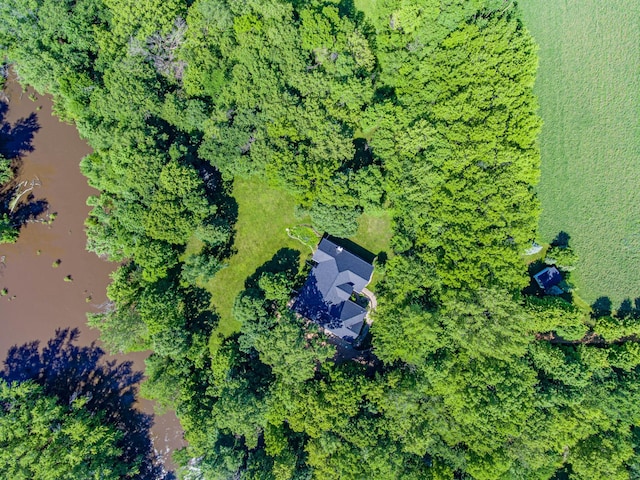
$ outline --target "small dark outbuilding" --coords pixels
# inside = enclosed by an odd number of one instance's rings
[[[559,271],[553,266],[546,268],[537,274],[533,277],[541,289],[546,291],[551,289],[555,286],[559,284],[563,279]]]
[[[294,310],[317,323],[334,335],[348,342],[352,342],[359,334],[365,320],[366,309],[351,300],[352,293],[361,293],[371,279],[373,271],[373,265],[326,238],[323,238],[313,256],[314,265],[293,306]]]

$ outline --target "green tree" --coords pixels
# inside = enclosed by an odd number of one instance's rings
[[[482,289],[472,297],[463,296],[445,302],[441,311],[440,320],[444,327],[445,335],[451,340],[445,343],[459,351],[463,351],[471,358],[479,359],[496,358],[503,360],[521,357],[525,354],[527,345],[532,339],[530,318],[519,302],[515,300],[508,293],[495,289]]]
[[[383,141],[379,153],[388,172],[390,198],[395,207],[398,233],[403,236],[403,246],[414,245],[418,255],[432,268],[443,289],[474,290],[481,286],[499,284],[509,289],[523,287],[526,281],[521,265],[521,250],[533,237],[539,211],[532,187],[537,180],[539,157],[536,140],[540,125],[532,90],[536,65],[535,48],[531,39],[515,17],[487,13],[482,22],[466,24],[444,36],[439,44],[422,48],[397,75],[395,89],[400,107],[380,110],[393,117],[376,130],[371,142],[375,153],[379,136]],[[402,33],[405,42],[423,41],[412,34]],[[482,60],[486,52],[492,52],[488,61]],[[398,52],[399,59],[407,54]]]
[[[4,158],[0,157],[0,186],[3,186],[10,181],[13,177],[13,172],[11,166],[11,161]]]
[[[381,0],[369,3],[366,16],[335,1],[254,0],[250,1],[7,0],[0,7],[0,41],[24,82],[55,95],[56,113],[75,124],[94,149],[80,167],[99,194],[89,199],[92,210],[87,223],[88,249],[120,263],[108,291],[109,307],[89,319],[113,350],[155,350],[147,362],[146,395],[179,412],[189,446],[178,454],[185,478],[472,478],[476,479],[551,478],[561,469],[583,479],[591,475],[619,478],[638,472],[638,365],[637,320],[631,311],[593,319],[562,299],[520,297],[529,279],[521,254],[534,237],[539,207],[534,191],[539,171],[537,136],[540,126],[532,89],[537,63],[535,44],[519,19],[517,8],[498,0]],[[376,289],[378,305],[372,328],[373,353],[352,352],[357,361],[329,360],[336,352],[315,324],[293,315],[287,305],[300,280],[293,269],[261,272],[249,279],[233,310],[242,327],[234,337],[209,339],[218,319],[199,288],[225,263],[236,213],[227,193],[232,178],[257,174],[292,195],[318,228],[341,237],[355,234],[360,213],[385,208],[393,215],[392,256]],[[56,402],[63,412],[85,408],[73,402]],[[567,252],[551,251],[555,263],[565,267]]]
[[[570,271],[574,269],[578,259],[572,248],[567,246],[562,247],[558,246],[552,246],[546,251],[545,263],[551,265],[555,265],[560,269],[564,271]]]
[[[318,203],[314,203],[309,210],[309,214],[317,230],[325,232],[338,237],[352,237],[357,231],[358,226],[357,220],[361,212],[356,208],[340,207]]]
[[[19,234],[19,230],[15,226],[12,220],[7,213],[3,213],[0,217],[0,243],[14,243],[17,241]]]
[[[0,472],[4,478],[35,480],[93,478],[115,479],[132,478],[137,472],[137,465],[125,465],[120,459],[122,451],[117,444],[123,435],[114,426],[104,424],[101,416],[93,414],[84,408],[86,398],[78,398],[68,405],[60,404],[57,398],[45,394],[42,387],[30,382],[8,384],[0,379],[0,466]]]

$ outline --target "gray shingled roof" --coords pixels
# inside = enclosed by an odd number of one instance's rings
[[[371,279],[374,266],[328,239],[323,237],[312,259],[317,263],[313,268],[294,305],[297,311],[320,324],[337,336],[349,342],[357,337],[364,322],[366,310],[349,299],[353,292],[362,292]]]
[[[533,277],[541,288],[546,290],[558,284],[562,281],[562,277],[559,271],[553,266],[546,268],[537,274]]]

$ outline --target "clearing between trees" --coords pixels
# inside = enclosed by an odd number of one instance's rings
[[[308,218],[296,218],[294,214],[295,200],[291,195],[281,189],[270,186],[266,181],[254,177],[249,179],[235,178],[232,194],[238,205],[238,220],[235,226],[235,234],[233,248],[235,252],[227,262],[227,266],[211,279],[207,284],[207,289],[212,295],[214,305],[221,318],[217,331],[225,337],[238,331],[240,325],[231,312],[236,298],[245,287],[245,281],[262,265],[268,261],[281,249],[291,249],[299,251],[301,266],[310,254],[309,249],[299,241],[289,237],[286,230],[296,225],[310,222]],[[381,252],[390,253],[389,243],[392,235],[390,217],[386,212],[378,215],[362,215],[359,220],[357,234],[350,240],[377,255]],[[377,271],[372,282],[372,287],[382,276]]]

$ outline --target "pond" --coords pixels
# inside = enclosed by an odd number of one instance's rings
[[[0,297],[0,358],[4,359],[11,346],[37,340],[44,346],[58,328],[78,328],[81,332],[78,345],[88,345],[98,340],[98,332],[86,327],[86,312],[97,312],[106,299],[106,287],[115,264],[105,262],[85,249],[84,221],[90,209],[86,204],[86,198],[98,192],[88,186],[79,169],[79,161],[92,150],[79,136],[74,126],[60,122],[52,113],[52,103],[49,97],[36,95],[31,89],[24,93],[17,83],[11,80],[6,84],[5,93],[8,109],[4,115],[1,135],[7,136],[8,131],[17,141],[9,147],[21,150],[21,143],[29,143],[31,151],[23,152],[18,178],[33,184],[33,201],[45,205],[47,209],[38,218],[45,219],[56,213],[52,222],[31,222],[22,227],[17,243],[10,245],[0,244],[0,289],[7,289],[7,295]],[[181,428],[174,412],[156,416],[152,434],[156,450],[168,457],[167,453],[184,445]],[[135,370],[143,370],[147,352],[107,357],[120,361],[133,361]],[[153,413],[153,403],[140,399],[139,408],[146,413]],[[172,462],[166,461],[167,468],[173,468]]]

